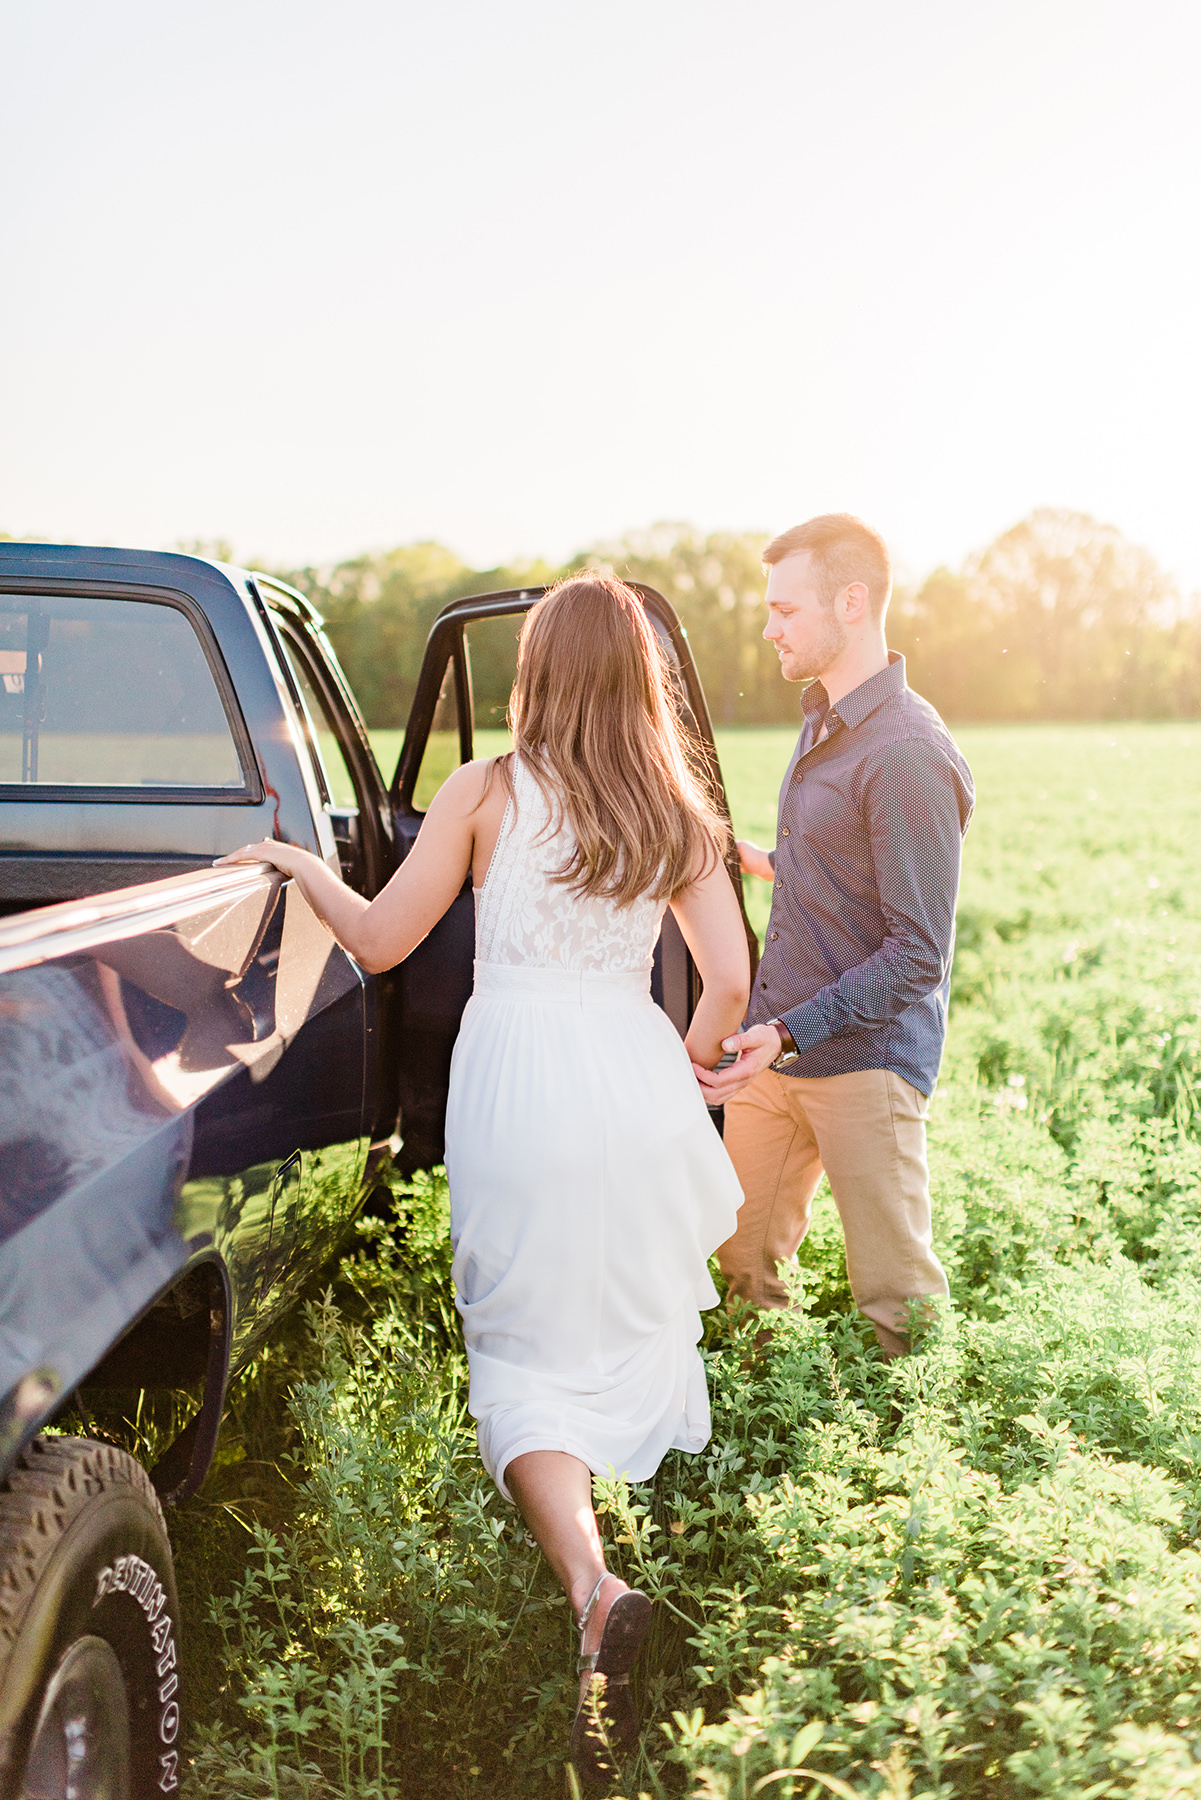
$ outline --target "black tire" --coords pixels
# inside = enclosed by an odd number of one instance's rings
[[[181,1724],[178,1655],[178,1609],[171,1550],[157,1496],[142,1466],[114,1446],[82,1439],[45,1437],[34,1439],[0,1487],[0,1795],[9,1800],[148,1800],[178,1789]]]

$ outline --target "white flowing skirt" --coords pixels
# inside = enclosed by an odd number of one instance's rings
[[[466,1009],[452,1062],[446,1133],[456,1293],[470,1369],[469,1408],[477,1424],[481,1457],[506,1498],[505,1469],[513,1457],[537,1449],[566,1450],[594,1471],[648,1480],[669,1448],[699,1452],[711,1433],[708,1397],[699,1353],[700,1311],[717,1303],[706,1259],[733,1232],[742,1194],[728,1156],[711,1123],[679,1035],[650,997],[646,973],[599,975],[477,962],[475,989]]]

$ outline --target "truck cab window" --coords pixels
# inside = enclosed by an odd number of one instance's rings
[[[51,786],[241,790],[246,783],[239,755],[214,674],[193,626],[182,610],[164,602],[73,596],[0,594],[0,783]]]

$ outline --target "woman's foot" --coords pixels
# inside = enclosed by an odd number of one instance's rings
[[[606,1573],[599,1580],[580,1611],[581,1647],[578,1667],[581,1675],[580,1698],[571,1740],[571,1757],[580,1776],[591,1785],[606,1785],[617,1773],[616,1759],[630,1749],[637,1738],[638,1718],[629,1687],[629,1674],[650,1626],[651,1604],[646,1595],[631,1589],[620,1577]]]

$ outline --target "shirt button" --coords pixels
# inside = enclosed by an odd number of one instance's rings
[[[771,941],[776,941],[779,936],[778,932],[774,931],[770,933],[770,937]]]
[[[782,835],[786,837],[790,834],[790,828],[784,827],[782,831]]]
[[[759,984],[762,990],[766,990],[767,983],[762,979]]]
[[[795,780],[799,783],[803,781],[803,773],[798,770],[795,774]]]

